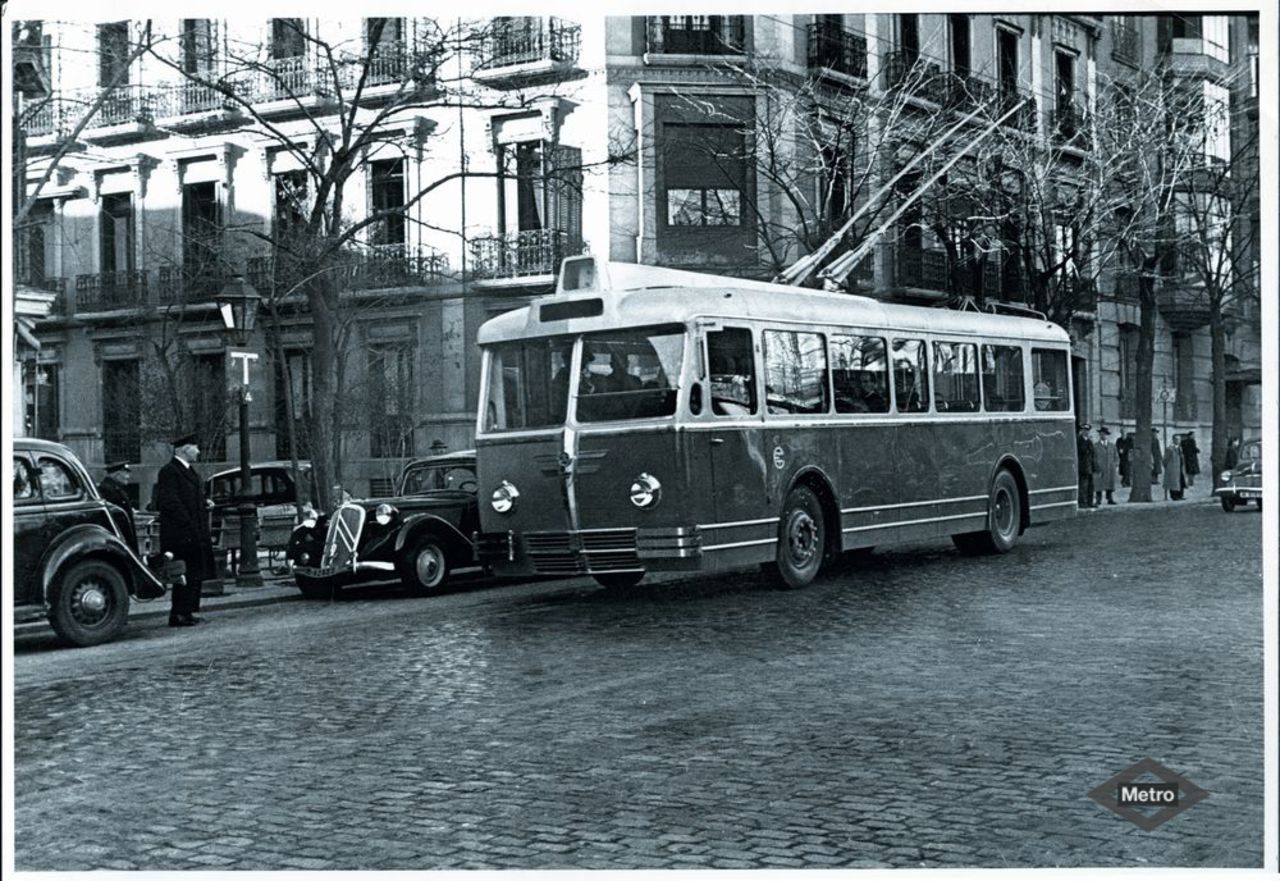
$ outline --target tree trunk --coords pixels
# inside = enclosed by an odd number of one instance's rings
[[[1210,325],[1212,376],[1212,400],[1213,420],[1210,464],[1214,489],[1220,485],[1220,476],[1224,467],[1227,442],[1225,339],[1220,292],[1211,298]]]
[[[1140,316],[1136,371],[1135,408],[1136,424],[1132,457],[1130,502],[1152,502],[1151,481],[1153,463],[1151,454],[1152,422],[1152,388],[1156,307],[1155,282],[1156,259],[1145,260],[1139,282]]]

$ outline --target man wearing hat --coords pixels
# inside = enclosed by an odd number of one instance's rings
[[[122,509],[125,514],[125,538],[135,553],[139,553],[134,520],[134,509],[125,487],[130,478],[130,466],[125,460],[107,464],[105,477],[98,485],[97,489],[104,500]]]
[[[1078,479],[1079,483],[1078,492],[1078,508],[1090,508],[1095,507],[1094,502],[1093,475],[1094,465],[1094,451],[1091,439],[1091,426],[1087,423],[1080,426],[1077,438]]]
[[[193,615],[199,609],[202,580],[213,571],[212,541],[209,527],[208,508],[201,478],[193,466],[200,453],[195,434],[186,434],[173,440],[174,457],[159,471],[155,496],[160,526],[160,549],[183,561],[186,569],[185,585],[177,585],[172,592],[169,627],[193,626],[201,621]]]
[[[1108,506],[1116,504],[1114,497],[1118,459],[1118,453],[1115,445],[1111,439],[1109,430],[1105,425],[1099,428],[1099,438],[1094,444],[1094,505],[1099,506],[1105,493]]]

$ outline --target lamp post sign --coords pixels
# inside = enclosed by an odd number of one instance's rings
[[[248,394],[248,388],[250,384],[250,364],[257,361],[259,357],[258,353],[250,351],[233,349],[228,349],[227,353],[230,360],[241,364],[241,384],[246,395]]]

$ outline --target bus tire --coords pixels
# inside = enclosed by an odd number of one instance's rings
[[[1017,482],[1008,470],[1002,468],[994,477],[989,493],[987,520],[987,529],[976,532],[952,535],[953,542],[961,552],[967,554],[1006,553],[1012,549],[1021,530],[1022,513]]]
[[[592,578],[601,586],[608,589],[625,589],[637,585],[642,581],[646,574],[644,570],[633,571],[598,573],[593,573]]]
[[[813,581],[822,566],[825,554],[825,523],[821,504],[815,493],[807,486],[797,485],[789,492],[782,509],[775,562],[766,566],[766,571],[778,581],[778,586],[787,589],[795,589],[807,586]]]

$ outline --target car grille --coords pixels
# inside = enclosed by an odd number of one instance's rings
[[[363,508],[357,505],[343,505],[334,513],[329,525],[321,564],[322,568],[342,569],[351,565],[354,560],[366,514]]]
[[[536,572],[540,574],[563,575],[628,570],[640,568],[636,547],[636,534],[634,528],[583,532],[528,533],[523,536],[526,550]]]

